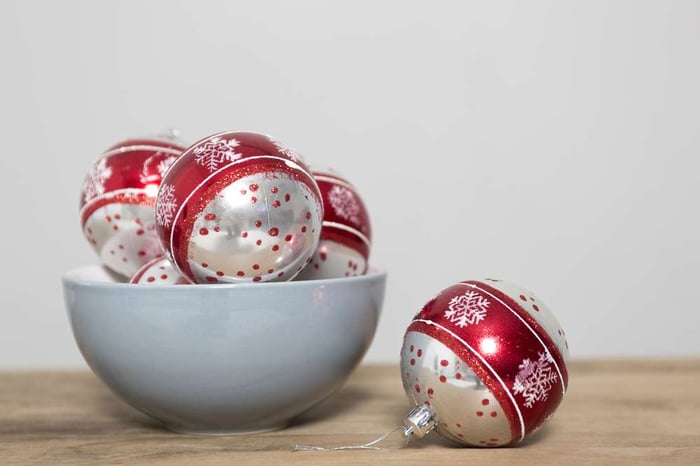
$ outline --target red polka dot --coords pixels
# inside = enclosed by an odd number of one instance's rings
[[[114,225],[113,227],[113,231],[114,229],[115,231],[119,229],[120,228],[116,225]]]
[[[256,184],[251,184],[249,187],[250,191],[254,192],[258,190],[259,188],[260,187]]]
[[[273,193],[273,194],[278,192],[278,187],[274,186],[275,187],[272,187],[270,191]]]
[[[428,396],[431,397],[433,396],[434,392],[433,388],[429,388],[427,391]]]
[[[241,188],[240,193],[243,195],[247,194],[247,190],[243,189],[242,190]]]
[[[255,224],[255,226],[259,228],[260,227],[262,226],[262,221],[258,220],[256,220],[254,224]]]
[[[460,423],[456,423],[456,427],[461,428],[462,427]]]
[[[414,366],[416,362],[415,359],[412,358],[409,363],[410,363],[411,366]]]
[[[274,251],[280,250],[279,249],[279,245],[273,245],[271,249]]]
[[[206,279],[207,281],[212,282],[218,282],[218,279],[215,277],[211,276],[207,276]]]
[[[314,269],[318,270],[320,267],[318,263],[315,263],[314,265]]]
[[[152,282],[155,281],[155,277],[151,276],[150,275],[147,279],[148,282]]]
[[[414,346],[412,345],[410,345],[409,350],[411,352],[415,351],[414,350]],[[325,260],[323,256],[324,255],[326,254],[322,253],[321,252],[322,256],[322,259]]]
[[[137,255],[142,257],[146,255],[146,251],[143,250],[139,250],[137,253]]]
[[[443,359],[443,360],[440,361],[441,366],[445,367],[448,366],[449,362],[448,361]]]
[[[476,411],[476,416],[481,417],[485,414],[481,411]]]
[[[307,231],[307,227],[305,226],[304,225],[301,229],[301,232],[304,233]]]
[[[456,373],[455,376],[456,379],[460,380],[462,378],[462,374],[460,373]]]
[[[122,250],[124,249],[124,245],[123,244],[119,244],[118,247],[121,251]]]
[[[327,253],[325,252],[321,252],[320,251],[319,256],[322,261],[326,261],[327,259]],[[413,350],[413,346],[411,346],[411,353]]]
[[[281,204],[279,200],[276,200],[272,202],[272,206],[273,208],[277,208],[280,207]]]
[[[122,259],[123,262],[127,262],[127,258],[125,257],[123,258]]]
[[[218,225],[213,228],[215,232],[219,232],[220,231],[220,227]]]
[[[538,312],[539,312],[539,307],[535,304],[532,305],[532,306],[535,311]]]
[[[216,215],[213,213],[209,213],[205,215],[204,218],[207,221],[211,221],[216,219]]]
[[[111,222],[112,220],[113,219],[109,216],[106,216],[105,219],[107,222]]]
[[[262,246],[262,241],[263,240],[259,239],[256,241],[256,245],[260,246],[261,244]]]
[[[414,388],[415,388],[415,391],[419,393],[421,390],[419,385],[417,383]]]
[[[268,275],[269,274],[272,274],[274,271],[275,270],[271,268],[267,270]]]
[[[253,203],[253,204],[257,202],[257,197],[253,196],[251,198],[251,203]]]
[[[240,277],[245,276],[245,272],[239,270],[236,275]]]
[[[481,403],[484,407],[485,406],[489,405],[490,401],[489,399],[482,399]]]
[[[261,267],[260,266],[259,264],[255,264],[251,267],[255,270],[257,270]]]
[[[292,236],[293,235],[289,234],[285,236],[285,241],[289,242],[290,241],[292,240]]]
[[[259,276],[255,276],[253,279],[254,282],[259,282],[261,279],[261,277]]]
[[[525,301],[527,301],[527,298],[523,295],[522,294],[518,297],[522,300]]]
[[[420,357],[421,357],[423,353],[422,349],[418,349],[417,352],[417,356]]]
[[[446,380],[446,376],[442,375],[440,375],[439,379],[441,383],[445,383],[447,379]]]
[[[168,278],[167,274],[163,274],[159,277],[163,280],[166,280]]]
[[[497,413],[496,411],[492,411],[490,414],[491,417],[497,417]]]
[[[115,251],[114,250],[110,250],[110,254],[113,255],[115,254]]]
[[[144,234],[145,233],[143,229],[138,229],[136,232],[137,235],[140,236]]]
[[[92,229],[88,227],[87,230],[88,233],[91,234],[93,233]]]
[[[312,216],[310,212],[308,212],[305,214],[305,218],[308,220],[311,219],[311,215]]]
[[[279,272],[277,276],[280,277],[282,277],[284,275],[284,271],[280,271],[282,272]]]
[[[269,235],[275,237],[273,236],[277,236],[279,233],[279,229],[275,227],[272,227],[268,232]]]
[[[247,238],[248,237],[248,233],[249,232],[245,231],[241,233],[241,237],[243,238]]]
[[[290,194],[288,193],[284,196],[285,202],[289,202],[291,198]]]
[[[199,230],[199,234],[205,236],[209,234],[209,232],[207,228],[202,228]]]
[[[201,263],[201,266],[205,268],[209,267],[208,266],[208,264],[206,263]]]
[[[224,276],[224,272],[222,271],[216,271],[216,275],[222,277],[220,276]]]
[[[121,215],[119,214],[115,214],[114,217],[115,219],[119,220],[121,219]]]

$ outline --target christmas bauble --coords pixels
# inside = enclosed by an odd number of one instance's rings
[[[303,280],[333,278],[366,274],[371,244],[371,227],[368,212],[356,188],[344,178],[329,170],[314,171],[312,173],[321,191],[324,205],[324,214],[319,245],[314,254],[311,262],[300,274],[297,278]]]
[[[410,400],[417,406],[427,406],[434,415],[435,427],[440,434],[455,441],[472,446],[502,446],[515,444],[541,427],[552,415],[562,400],[568,384],[567,366],[568,346],[563,330],[550,310],[529,291],[502,280],[463,281],[444,290],[426,304],[413,320],[406,331],[401,352],[401,369],[404,388]]]
[[[148,285],[156,285],[175,284],[179,285],[186,284],[191,284],[188,280],[178,272],[167,257],[161,256],[152,259],[143,265],[131,278],[129,282],[133,284]]]
[[[154,205],[157,192],[163,176],[173,162],[183,152],[184,147],[174,140],[167,137],[153,137],[126,140],[112,146],[97,159],[88,172],[83,183],[80,204],[80,216],[83,233],[105,265],[114,271],[129,277],[147,261],[162,254],[155,232],[154,215]]]
[[[175,267],[190,280],[199,283],[233,283],[290,280],[309,262],[319,242],[323,209],[319,188],[305,165],[295,152],[286,148],[273,138],[260,133],[227,131],[210,136],[190,146],[167,173],[159,190],[156,205],[157,232]]]

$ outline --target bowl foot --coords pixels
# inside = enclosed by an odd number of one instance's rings
[[[167,429],[173,432],[186,435],[211,436],[234,436],[255,434],[269,432],[279,430],[285,428],[288,424],[282,424],[263,428],[243,429],[195,429],[169,425],[164,423],[164,425]]]

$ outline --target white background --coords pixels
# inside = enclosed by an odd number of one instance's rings
[[[403,332],[412,315],[435,293],[457,281],[488,276],[504,278],[531,289],[552,308],[567,331],[573,357],[700,355],[698,291],[700,287],[699,157],[700,153],[700,2],[546,2],[323,2],[141,1],[107,2],[64,0],[59,1],[5,1],[0,4],[0,169],[2,289],[0,296],[0,368],[83,367],[64,309],[59,275],[68,268],[97,261],[79,229],[78,204],[80,185],[89,166],[104,149],[127,136],[149,134],[175,124],[190,141],[225,129],[258,129],[300,150],[313,164],[332,166],[356,184],[371,212],[374,231],[372,262],[389,270],[389,283],[381,322],[367,361],[397,362]]]

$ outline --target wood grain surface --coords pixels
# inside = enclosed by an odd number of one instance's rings
[[[399,425],[409,406],[402,389],[397,366],[362,366],[338,392],[282,430],[261,434],[230,437],[189,436],[170,432],[151,419],[121,402],[90,372],[0,372],[0,464],[86,465],[91,464],[194,464],[198,465],[231,464],[521,464],[677,464],[700,465],[700,359],[687,360],[577,361],[570,364],[570,389],[555,417],[539,432],[519,447],[494,449],[463,448],[448,442],[435,433],[404,446],[399,433],[388,437],[379,451],[292,452],[296,444],[331,446],[365,443]]]

